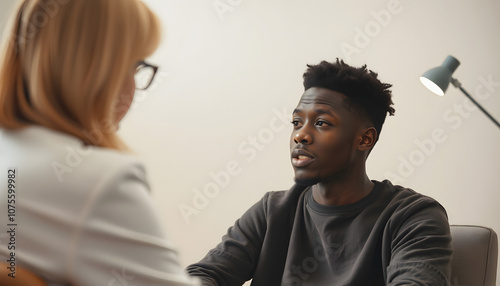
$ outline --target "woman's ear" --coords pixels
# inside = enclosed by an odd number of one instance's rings
[[[373,127],[368,127],[370,128],[363,129],[361,132],[361,139],[358,146],[358,149],[362,151],[367,151],[373,148],[377,140],[377,136],[378,136],[376,129]]]

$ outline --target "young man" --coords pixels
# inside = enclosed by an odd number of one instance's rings
[[[354,68],[337,59],[335,63],[322,62],[317,65],[309,65],[304,77],[305,91],[293,113],[293,130],[291,138],[291,160],[295,173],[296,184],[288,191],[268,193],[245,213],[228,231],[220,243],[199,262],[188,267],[188,272],[203,279],[205,285],[241,285],[252,278],[252,285],[267,286],[280,285],[448,285],[450,272],[451,240],[446,212],[439,203],[410,189],[392,185],[389,181],[378,182],[368,179],[365,168],[366,159],[378,139],[387,113],[393,115],[390,85],[382,83],[377,79],[377,74],[363,67]]]

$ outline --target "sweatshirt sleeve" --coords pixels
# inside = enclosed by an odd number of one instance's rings
[[[227,234],[223,236],[222,241],[213,249],[200,261],[187,267],[187,270],[190,275],[200,277],[205,285],[224,286],[241,285],[253,277],[261,249],[267,226],[266,219],[266,202],[269,194],[266,194],[263,199],[255,204],[238,219],[233,226],[229,228]]]
[[[179,265],[176,248],[166,237],[151,199],[145,177],[145,171],[141,164],[127,162],[126,166],[121,166],[115,170],[109,170],[95,186],[89,190],[89,195],[72,237],[67,267],[72,285],[124,285],[157,286],[161,285],[190,286],[200,285],[197,279],[189,277]]]
[[[450,228],[445,210],[440,204],[430,198],[425,197],[406,206],[395,215],[398,219],[397,228],[392,235],[393,236],[390,248],[390,263],[387,269],[387,285],[393,286],[400,285],[449,285],[450,273],[450,262],[452,250],[450,245],[451,239]]]

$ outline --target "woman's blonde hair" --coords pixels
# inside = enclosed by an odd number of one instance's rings
[[[117,149],[126,149],[116,134],[115,114],[120,107],[119,97],[127,74],[131,72],[135,63],[152,54],[159,44],[160,38],[160,24],[158,18],[140,0],[24,0],[20,5],[18,13],[13,18],[7,37],[4,41],[0,56],[0,126],[9,129],[17,129],[33,124],[43,126],[78,137],[88,144]]]

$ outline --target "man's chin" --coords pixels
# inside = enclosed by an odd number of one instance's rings
[[[310,186],[317,184],[320,181],[319,178],[299,178],[295,177],[295,179],[294,179],[296,184],[307,187]]]

